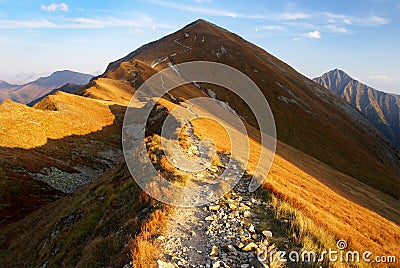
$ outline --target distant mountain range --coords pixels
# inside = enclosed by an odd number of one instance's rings
[[[68,83],[58,88],[56,88],[44,95],[26,104],[29,106],[33,106],[48,96],[54,94],[58,91],[61,91],[67,93],[72,93],[79,89],[79,88],[83,86],[81,85],[70,83]]]
[[[399,112],[400,108],[400,96],[383,92],[370,87],[354,79],[341,70],[335,69],[324,74],[320,77],[314,78],[315,81],[343,98],[350,104],[360,111],[369,121],[373,125],[393,143],[400,150],[400,116]]]
[[[89,74],[84,74],[67,70],[55,72],[47,77],[42,77],[32,82],[21,85],[12,85],[5,81],[0,80],[0,102],[1,102],[7,99],[10,99],[16,102],[27,104],[36,100],[46,95],[55,89],[63,86],[68,83],[79,85],[87,84],[93,76]]]
[[[14,76],[4,79],[11,84],[16,85],[21,85],[29,83],[36,80],[41,77],[44,77],[50,75],[50,73],[43,73],[45,72],[38,73],[28,72],[30,73],[25,72],[21,72]]]

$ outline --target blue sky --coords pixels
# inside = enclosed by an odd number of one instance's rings
[[[317,0],[281,1],[272,0],[252,1],[224,1],[210,0],[164,1],[158,0],[118,1],[95,1],[91,0],[77,1],[0,0],[0,79],[9,78],[21,72],[50,73],[56,70],[67,69],[88,73],[103,72],[109,62],[122,57],[145,43],[155,40],[180,28],[198,18],[205,19],[238,34],[261,47],[287,63],[306,76],[314,77],[334,68],[342,69],[354,77],[378,89],[400,94],[400,0],[349,0],[321,1]]]

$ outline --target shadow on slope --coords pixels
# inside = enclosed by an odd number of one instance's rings
[[[121,267],[130,262],[128,242],[140,232],[142,223],[159,205],[141,191],[129,173],[123,162],[115,168],[107,172],[99,178],[80,188],[75,192],[36,211],[27,217],[14,224],[4,227],[0,232],[0,255],[1,263],[7,267],[37,267],[42,266],[53,267]]]
[[[122,160],[122,153],[120,148],[122,123],[125,107],[113,104],[109,106],[110,110],[115,118],[112,125],[106,126],[100,130],[86,135],[72,135],[59,139],[48,139],[44,145],[29,149],[0,147],[0,152],[3,157],[0,158],[0,174],[1,178],[0,191],[0,207],[1,225],[12,222],[22,218],[43,205],[52,202],[78,186],[98,176],[105,171],[111,169]],[[40,182],[39,178],[45,180]],[[43,181],[49,182],[52,186]]]

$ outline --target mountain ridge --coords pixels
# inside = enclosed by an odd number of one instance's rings
[[[343,71],[338,69],[334,69],[313,80],[325,87],[344,99],[363,114],[369,121],[369,122],[385,135],[390,142],[392,142],[400,151],[400,112],[400,96],[377,90],[358,81]]]
[[[11,85],[9,88],[12,90],[8,90],[0,94],[0,103],[6,99],[10,99],[17,102],[25,104],[29,103],[37,99],[42,97],[50,92],[55,89],[63,86],[68,83],[83,85],[89,82],[93,76],[89,74],[86,74],[68,70],[64,70],[60,71],[57,71],[48,76],[39,78],[34,81],[21,85]]]
[[[385,175],[378,175],[381,164],[392,166],[394,172],[388,180],[393,184],[396,180],[399,167],[395,166],[399,158],[398,151],[386,145],[386,138],[374,129],[366,119],[354,108],[337,95],[330,92],[297,72],[291,67],[257,46],[237,35],[203,20],[198,20],[177,31],[141,47],[122,58],[110,63],[105,73],[97,80],[92,80],[91,84],[76,93],[88,97],[116,101],[115,93],[125,96],[125,103],[129,102],[130,96],[140,84],[158,71],[171,65],[200,59],[204,61],[213,61],[223,63],[242,71],[258,84],[268,101],[277,122],[278,137],[283,141],[296,148],[350,175],[371,183],[376,187],[382,187],[382,182],[377,183],[376,178],[389,178]],[[257,124],[251,114],[251,110],[236,97],[219,88],[210,86],[209,89],[216,93],[217,98],[227,102],[254,126]],[[187,92],[181,91],[182,96],[189,94],[198,94],[199,89],[192,85],[185,88]],[[357,144],[355,148],[356,154],[349,152],[342,145],[346,143]],[[369,159],[377,164],[368,165],[360,159]],[[395,195],[399,195],[394,183],[390,191]],[[299,124],[298,119],[299,115],[309,125]],[[107,83],[113,83],[113,91],[107,90]],[[283,106],[293,108],[287,112],[283,113]],[[315,141],[319,142],[325,146],[315,147]],[[200,89],[201,94],[208,96],[206,90]],[[301,138],[296,132],[301,134],[309,138]],[[347,134],[339,134],[338,128]],[[375,169],[372,173],[365,171]],[[236,47],[241,47],[240,52]],[[382,167],[382,171],[387,169]]]

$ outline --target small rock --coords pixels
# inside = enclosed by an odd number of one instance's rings
[[[251,251],[256,249],[259,247],[253,242],[252,242],[248,244],[243,248],[241,249],[244,251]]]
[[[132,263],[129,263],[125,265],[124,264],[123,268],[133,268],[131,264]]]
[[[249,262],[250,266],[256,268],[263,268],[268,267],[268,266],[259,261],[257,258],[252,258]]]
[[[237,208],[237,206],[235,204],[229,203],[229,208],[232,210],[236,210]]]
[[[255,228],[253,224],[251,224],[249,228],[249,231],[253,233],[255,233]]]
[[[248,264],[241,264],[240,268],[248,268],[251,266]]]
[[[174,268],[174,265],[170,263],[164,262],[166,261],[158,260],[157,259],[158,268]]]
[[[230,245],[228,245],[227,248],[230,252],[236,252],[236,250],[234,246]]]
[[[286,219],[279,219],[279,222],[282,223],[287,223],[290,222]]]
[[[212,216],[208,216],[204,219],[207,221],[213,221],[214,219],[214,217]]]
[[[214,268],[223,267],[221,261],[218,261],[214,263],[212,267]]]
[[[262,234],[267,238],[272,238],[272,236],[273,236],[271,231],[263,231]]]
[[[245,245],[241,242],[237,245],[239,249],[242,249],[244,246]]]
[[[250,218],[251,216],[251,212],[249,211],[245,211],[244,210],[243,215],[245,218]]]
[[[240,203],[240,208],[244,210],[250,210],[250,207],[242,203]]]
[[[217,256],[218,254],[218,247],[215,245],[213,245],[210,253],[211,256]]]
[[[212,211],[219,211],[217,210],[221,207],[218,205],[212,205],[214,206],[209,206],[209,210]]]
[[[157,240],[165,240],[165,237],[161,235],[157,237]]]

